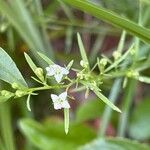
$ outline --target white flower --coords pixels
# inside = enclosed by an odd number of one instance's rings
[[[46,67],[47,75],[50,76],[54,76],[57,82],[60,83],[62,79],[63,75],[65,75],[69,74],[69,71],[67,69],[56,64],[52,64],[54,65],[50,65],[49,67]]]
[[[66,108],[70,108],[70,106],[67,100],[67,92],[64,92],[62,93],[58,96],[54,94],[51,94],[51,98],[53,102],[54,106],[54,109],[59,110],[57,109]]]

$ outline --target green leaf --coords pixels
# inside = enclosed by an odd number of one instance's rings
[[[35,71],[37,68],[37,67],[30,57],[27,53],[24,53],[25,58],[30,67],[33,71],[34,73]]]
[[[139,143],[135,141],[127,140],[129,139],[119,138],[108,138],[106,139],[99,139],[95,140],[88,144],[80,148],[80,150],[150,150],[150,147],[149,147],[146,145]]]
[[[38,51],[38,55],[46,62],[50,65],[51,65],[55,63],[49,58],[45,55],[39,52]]]
[[[0,49],[0,79],[4,81],[9,83],[10,84],[14,83],[14,82],[24,87],[27,87],[27,84],[21,74],[16,65],[8,54],[1,48]]]
[[[82,59],[85,63],[88,63],[88,67],[89,69],[89,64],[88,60],[85,49],[84,50],[83,42],[82,41],[79,33],[77,33],[77,38],[80,51]]]
[[[139,76],[137,79],[142,82],[149,84],[150,84],[150,77],[143,76]]]
[[[70,70],[74,62],[74,60],[71,60],[67,66],[67,68],[66,66],[67,70]]]
[[[63,126],[63,121],[59,120],[58,118],[56,119],[50,119],[50,117],[47,121],[42,124],[39,123],[30,119],[24,119],[20,121],[20,128],[21,130],[30,142],[35,146],[41,150],[60,150],[58,149],[65,150],[74,150],[78,147],[90,141],[96,137],[96,135],[91,128],[88,127],[84,125],[74,124],[70,124],[70,130],[68,134],[67,135],[64,133]],[[80,137],[79,139],[79,135],[80,133]]]
[[[1,92],[0,90],[0,103],[3,102],[5,102],[15,95],[15,94],[11,92],[6,90],[2,90]]]
[[[148,98],[146,99],[141,101],[135,108],[131,117],[131,119],[129,125],[129,135],[133,138],[139,140],[146,140],[150,139],[150,98]]]
[[[3,102],[1,103],[5,102],[10,99],[13,95],[10,95],[6,96],[0,96],[0,103]]]
[[[109,106],[114,110],[121,113],[121,110],[116,106],[106,97],[101,93],[99,88],[96,86],[88,82],[81,81],[83,82],[80,83],[84,84],[84,85],[89,87],[102,101]]]
[[[97,118],[102,115],[104,106],[104,103],[100,103],[97,99],[91,99],[93,100],[89,100],[84,103],[78,107],[76,111],[76,116],[75,114],[76,118],[76,122],[82,122]]]
[[[32,69],[36,76],[40,79],[41,81],[37,80],[36,78],[32,77],[34,80],[37,81],[37,82],[42,83],[44,81],[44,76],[43,76],[43,69],[36,66],[35,64],[27,53],[24,53],[25,56],[25,58],[30,67]],[[41,81],[42,81],[42,82]]]
[[[94,87],[93,91],[100,99],[114,110],[121,113],[121,110],[116,106],[106,97],[100,92],[99,93],[99,89],[95,87]]]
[[[125,30],[133,35],[137,36],[138,37],[142,40],[150,44],[150,30],[140,26],[137,24],[118,15],[106,9],[91,3],[87,1],[79,0],[63,0],[63,1],[76,8],[82,11],[89,13],[89,14],[94,16],[98,18],[111,24],[121,28],[121,29]]]
[[[137,20],[137,15],[134,15],[138,13],[139,9],[138,10],[139,2],[138,0],[134,0],[134,3],[133,3],[129,0],[120,0],[122,1],[118,0],[113,1],[115,0],[102,0],[102,5],[106,7],[106,8],[114,11],[118,13],[118,14],[122,14],[123,16],[127,16],[129,18],[133,18],[131,19]],[[143,3],[143,0],[142,1]]]
[[[64,121],[65,133],[68,134],[69,128],[69,108],[65,108],[64,111]]]

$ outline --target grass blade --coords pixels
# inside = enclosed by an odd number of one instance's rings
[[[83,42],[82,41],[79,33],[77,33],[77,38],[80,51],[81,55],[82,58],[84,62],[88,63],[88,67],[89,69],[89,64],[88,60],[85,49],[84,50]]]
[[[131,34],[136,36],[140,38],[142,40],[150,44],[150,30],[140,26],[137,24],[118,15],[106,9],[86,1],[80,0],[62,0],[65,2],[74,7],[78,9],[86,12],[93,16],[97,17],[97,18],[107,22],[121,28],[121,29],[125,30]]]

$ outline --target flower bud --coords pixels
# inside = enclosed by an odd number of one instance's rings
[[[107,60],[106,58],[102,58],[99,62],[98,60],[98,66],[101,73],[102,74],[103,74],[105,67],[106,66],[108,61]]]
[[[89,80],[90,76],[90,74],[85,74],[84,76],[85,80]]]
[[[83,73],[79,72],[78,74],[77,72],[77,77],[81,79],[81,81],[84,77]]]
[[[14,82],[14,83],[11,84],[12,88],[15,89],[19,89],[19,85],[18,84]]]
[[[88,62],[86,62],[82,60],[81,59],[80,64],[83,68],[87,68],[88,66]]]
[[[114,59],[116,60],[120,58],[121,57],[121,53],[118,51],[114,51],[113,54]]]
[[[131,78],[137,78],[139,76],[139,72],[131,70],[132,71],[128,71],[127,74],[127,76]]]
[[[97,84],[94,80],[91,84],[90,88],[93,92],[95,86],[96,88],[97,86]]]
[[[4,23],[0,25],[0,32],[3,33],[5,32],[8,26],[6,23]]]
[[[107,59],[106,58],[102,58],[100,61],[100,65],[105,66],[107,65]]]
[[[1,93],[2,96],[7,96],[11,94],[12,93],[6,90],[2,90]]]
[[[136,51],[135,48],[132,48],[130,51],[131,56],[132,55],[135,55]]]
[[[16,97],[21,97],[25,95],[27,93],[21,90],[17,90],[15,93]]]
[[[44,78],[43,73],[43,69],[41,68],[36,68],[35,71],[34,71],[38,78],[39,77],[43,82]]]

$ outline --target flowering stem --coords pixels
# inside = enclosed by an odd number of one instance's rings
[[[65,88],[69,88],[71,86],[76,83],[76,80],[72,80],[71,83],[64,85],[60,85],[62,84],[54,86],[49,86],[49,85],[41,87],[31,88],[27,89],[27,93],[32,93],[36,91],[46,90],[53,89]]]
[[[46,86],[33,88],[28,89],[28,91],[32,92],[44,90],[55,89],[60,88],[64,88],[68,86],[66,85],[59,85],[55,86]]]

